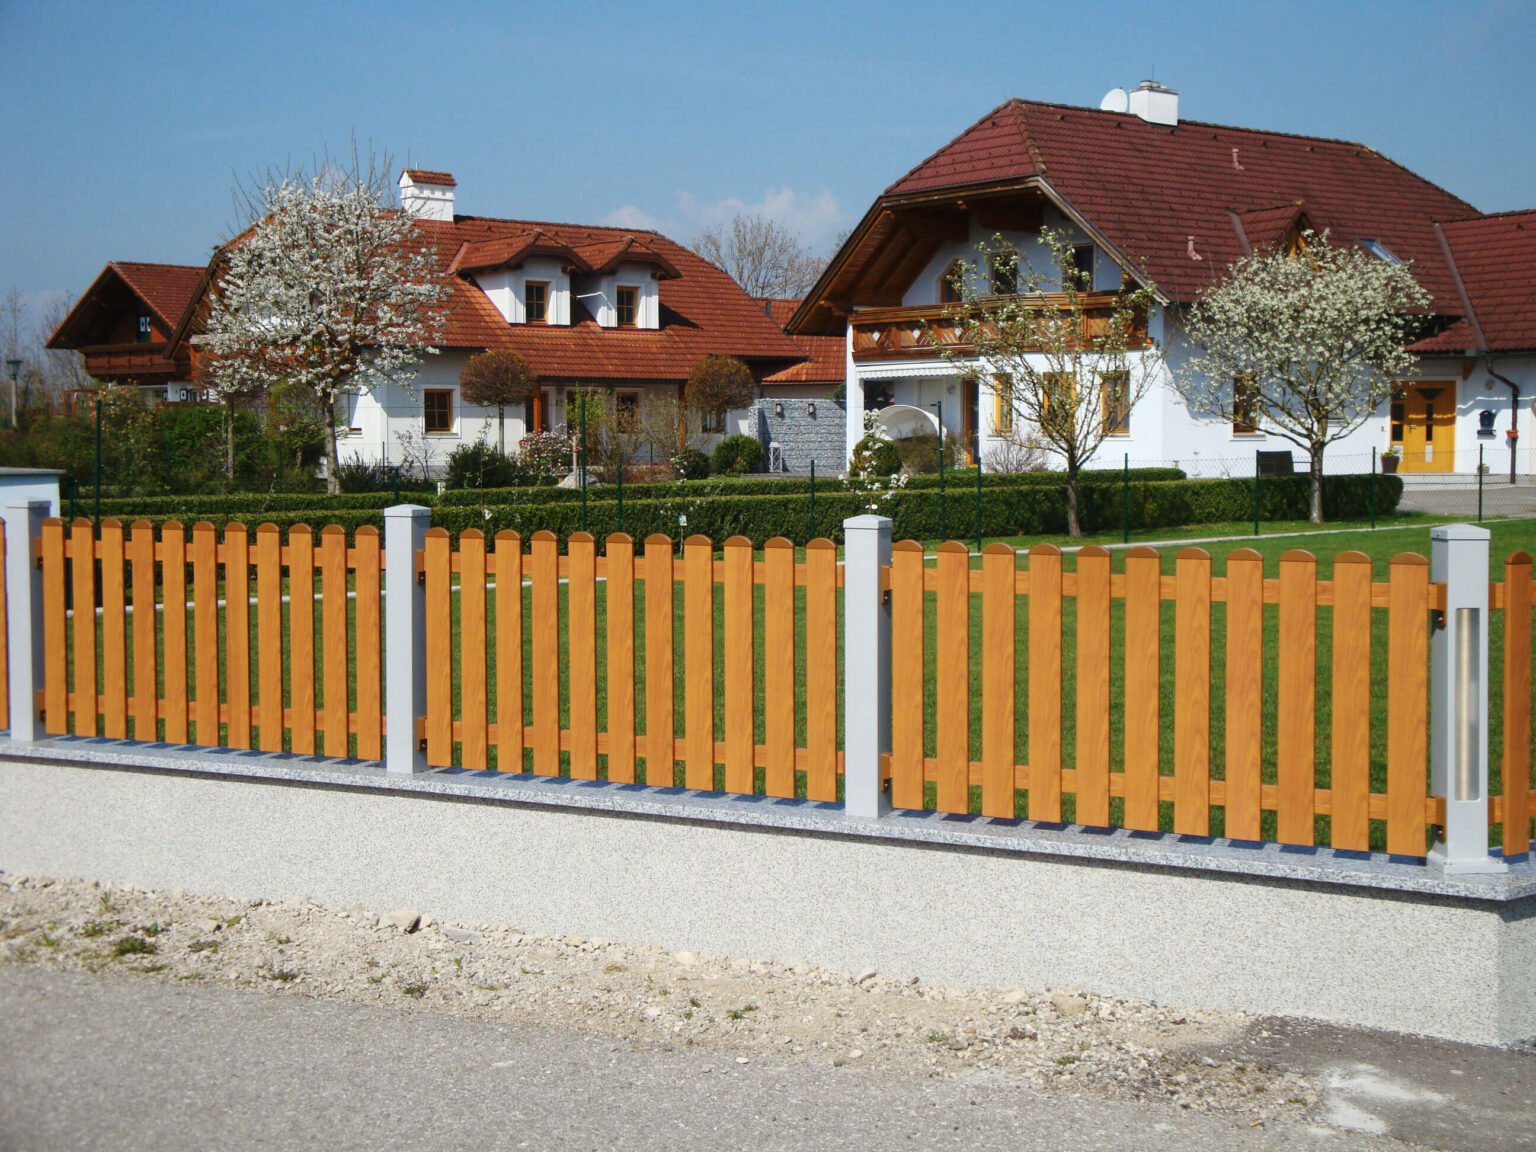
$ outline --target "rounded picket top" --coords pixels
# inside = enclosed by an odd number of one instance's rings
[[[131,532],[136,532],[147,529],[152,531],[154,526],[150,521],[141,517],[133,521],[130,526]]]
[[[329,524],[322,527],[320,534],[322,542],[326,539],[338,536],[345,536],[345,530],[341,525],[335,524]]]
[[[359,538],[376,538],[381,536],[381,531],[377,526],[371,525],[364,525],[357,528],[354,533],[354,537]],[[332,525],[344,534],[346,530],[339,525]]]
[[[1062,552],[1061,548],[1048,542],[1042,542],[1031,546],[1028,550],[1029,555],[1034,556],[1061,556]]]
[[[532,543],[558,542],[555,533],[546,529],[541,529],[534,532],[530,538]]]
[[[1211,553],[1204,549],[1196,546],[1189,546],[1180,550],[1176,555],[1176,562],[1183,561],[1200,561],[1211,562]]]
[[[268,521],[258,525],[256,529],[256,537],[261,538],[275,534],[280,535],[280,527],[275,523]]]
[[[832,540],[824,537],[819,537],[808,542],[805,546],[807,551],[813,551],[820,552],[828,550],[835,551],[837,546]]]
[[[939,554],[953,554],[958,553],[965,556],[969,556],[969,549],[967,545],[958,541],[952,540],[940,543],[935,550]]]
[[[428,529],[424,535],[426,540],[447,539],[450,534],[446,528],[439,526],[435,526]]]
[[[1098,545],[1087,545],[1080,548],[1077,553],[1079,564],[1084,558],[1095,559],[1108,559],[1111,555],[1108,549]]]
[[[754,547],[753,542],[747,537],[738,534],[727,538],[721,546],[725,549],[738,549],[744,547],[750,550]]]
[[[461,545],[465,541],[483,542],[485,538],[484,534],[481,529],[470,528],[461,531],[459,538]]]
[[[216,531],[215,527],[210,521],[204,520],[200,520],[193,523],[192,530],[194,534],[205,533],[211,533]]]
[[[700,534],[694,534],[685,538],[683,543],[685,548],[695,548],[704,547],[713,550],[713,542],[710,537]]]
[[[1155,549],[1145,545],[1137,545],[1125,551],[1126,560],[1135,559],[1149,559],[1160,560],[1160,553]]]
[[[765,552],[770,550],[777,551],[784,549],[793,550],[795,546],[792,541],[787,538],[780,536],[776,536],[770,538],[764,542],[763,547]]]
[[[1393,556],[1388,563],[1393,567],[1403,566],[1407,567],[1416,566],[1428,567],[1430,562],[1428,558],[1418,553],[1404,552]]]
[[[1291,549],[1282,554],[1279,558],[1279,564],[1306,564],[1315,566],[1317,562],[1314,554],[1304,549]]]
[[[644,539],[644,544],[648,549],[654,547],[671,549],[673,545],[673,541],[671,537],[663,533],[654,533],[647,535]]]
[[[1360,565],[1370,566],[1373,562],[1370,556],[1358,550],[1349,550],[1337,554],[1333,560],[1333,566],[1335,570],[1341,565],[1348,567]]]
[[[924,549],[922,544],[918,541],[909,539],[905,539],[893,542],[892,547],[893,553],[898,552],[906,553],[913,552],[922,553]]]
[[[994,542],[984,546],[982,550],[983,556],[993,556],[1002,555],[1017,559],[1017,551],[1011,546],[1001,542]]]
[[[611,549],[615,546],[633,548],[634,544],[634,539],[625,532],[613,532],[606,536],[604,540],[605,551]]]
[[[313,529],[307,524],[300,523],[289,526],[287,537],[290,542],[294,540],[295,536],[312,538],[314,534]]]
[[[1530,567],[1533,563],[1532,555],[1522,550],[1507,555],[1505,562],[1506,567]]]
[[[1255,549],[1247,547],[1232,550],[1227,556],[1227,562],[1230,566],[1233,561],[1244,562],[1263,562],[1263,555]]]
[[[515,548],[520,547],[521,542],[521,538],[516,531],[509,529],[502,529],[496,533],[494,538],[498,548],[505,545]]]

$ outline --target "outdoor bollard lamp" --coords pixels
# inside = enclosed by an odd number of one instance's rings
[[[1506,862],[1488,855],[1488,729],[1481,719],[1488,714],[1488,654],[1487,650],[1489,531],[1469,525],[1451,524],[1431,530],[1431,581],[1445,585],[1446,605],[1431,634],[1431,779],[1433,792],[1446,797],[1446,816],[1438,841],[1429,852],[1429,863],[1448,874],[1507,872]]]

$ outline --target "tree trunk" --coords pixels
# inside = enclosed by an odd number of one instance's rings
[[[1322,489],[1324,444],[1317,444],[1312,447],[1310,455],[1309,474],[1310,481],[1309,518],[1311,523],[1320,524],[1324,522]]]
[[[1069,537],[1076,539],[1081,538],[1081,529],[1079,521],[1078,496],[1078,484],[1079,470],[1076,465],[1069,463],[1067,470],[1066,495],[1067,511],[1067,524]]]
[[[337,429],[336,406],[334,402],[321,404],[325,427],[326,491],[330,494],[340,494],[339,463],[337,440]]]
[[[500,455],[505,456],[505,404],[498,404],[498,451]]]

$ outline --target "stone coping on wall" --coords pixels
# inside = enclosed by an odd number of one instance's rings
[[[1419,861],[1383,854],[1253,843],[1212,838],[922,812],[894,812],[877,820],[847,817],[839,804],[459,769],[440,769],[412,775],[386,772],[380,763],[236,750],[140,743],[94,738],[59,737],[28,744],[0,740],[0,761],[28,761],[91,768],[140,771],[423,796],[497,804],[593,811],[606,814],[1094,862],[1323,885],[1329,887],[1447,898],[1501,905],[1536,897],[1536,859],[1514,860],[1505,874],[1445,875]]]

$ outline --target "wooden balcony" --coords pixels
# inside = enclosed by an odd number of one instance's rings
[[[89,374],[98,379],[127,378],[174,377],[177,373],[176,365],[164,356],[166,345],[162,343],[147,344],[128,343],[124,344],[90,346],[82,349]]]
[[[938,358],[946,351],[969,353],[975,349],[964,339],[965,325],[958,304],[861,309],[852,315],[852,354],[855,362]],[[1100,339],[1107,332],[1120,299],[1117,292],[1093,292],[1080,295],[1086,343]],[[1027,306],[1042,310],[1067,308],[1067,297],[1063,294],[1044,294],[1021,298]],[[1145,317],[1139,317],[1131,338],[1131,348],[1148,347]],[[998,298],[986,298],[978,302],[982,308],[996,302]]]

